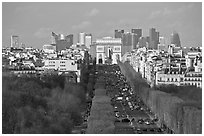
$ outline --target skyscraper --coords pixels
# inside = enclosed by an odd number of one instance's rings
[[[140,36],[141,38],[142,36],[142,29],[131,29],[131,34],[132,32],[135,36],[134,37],[133,49],[136,49],[136,45],[138,44]]]
[[[171,44],[173,44],[177,47],[181,47],[180,39],[178,33],[174,31],[171,35],[170,40],[171,38]]]
[[[137,34],[133,33],[131,33],[131,43],[132,49],[136,49],[136,45],[137,45],[139,39]]]
[[[92,44],[92,35],[90,34],[86,34],[85,37],[85,46],[90,49],[90,45]]]
[[[149,44],[149,49],[158,49],[159,39],[159,33],[158,31],[157,33],[155,28],[151,28],[149,31],[149,36],[150,38],[149,41],[150,39]]]
[[[58,35],[53,32],[52,33],[51,40],[51,44],[56,46],[56,51],[60,51],[70,47],[71,45],[72,47],[73,41],[73,34],[72,34],[65,36],[62,34],[58,34]]]
[[[10,41],[12,49],[13,48],[19,48],[20,45],[19,40],[19,36],[15,35],[11,35],[11,41]]]
[[[160,50],[167,51],[168,47],[166,45],[166,41],[165,37],[161,37],[163,36],[159,37],[159,39],[158,50],[159,50],[162,51]]]
[[[115,38],[121,38],[122,39],[124,34],[124,30],[115,30]]]
[[[131,33],[137,34],[138,38],[139,39],[142,35],[142,29],[131,29]]]
[[[78,43],[81,45],[85,45],[85,35],[87,35],[83,32],[82,32],[80,33],[79,34],[78,39]]]

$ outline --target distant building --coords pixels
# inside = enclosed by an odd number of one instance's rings
[[[158,50],[163,51],[161,50],[166,51],[168,50],[168,47],[166,45],[166,41],[164,37],[159,37],[159,39]]]
[[[142,29],[132,29],[131,32],[126,32],[125,34],[124,30],[115,30],[115,38],[121,38],[122,44],[122,55],[123,55],[127,52],[129,52],[133,50],[134,49],[136,49],[136,46],[139,40],[139,36],[140,38],[142,34]]]
[[[142,29],[131,29],[131,33],[132,33],[136,34],[139,39],[142,35]]]
[[[122,56],[127,52],[128,52],[132,51],[133,47],[136,47],[136,43],[135,45],[136,41],[136,34],[133,34],[129,32],[128,32],[124,33],[124,35],[122,41]]]
[[[138,40],[138,42],[136,46],[137,48],[141,48],[145,47],[148,48],[148,42],[149,44],[147,37],[140,37]]]
[[[136,72],[140,72],[141,76],[146,79],[147,83],[152,87],[155,86],[159,86],[165,84],[173,84],[179,86],[184,86],[188,85],[197,87],[202,88],[202,53],[201,51],[196,49],[192,49],[185,54],[184,54],[182,49],[181,47],[177,47],[173,44],[172,43],[169,47],[170,50],[169,53],[165,52],[166,51],[161,52],[158,50],[146,50],[142,48],[140,48],[128,54],[127,53],[126,59],[130,60],[130,63]],[[161,39],[160,37],[160,43],[165,43],[161,41],[162,37]]]
[[[56,47],[56,51],[60,51],[65,49],[70,48],[71,45],[72,47],[73,41],[73,34],[72,34],[65,36],[62,34],[58,34],[58,35],[53,32],[52,33],[51,41],[53,46],[54,44]]]
[[[91,43],[92,45],[92,35],[90,34],[86,34],[85,37],[85,45],[89,50],[90,48]]]
[[[54,53],[56,50],[56,46],[51,45],[47,44],[45,45],[43,45],[43,51],[46,53]]]
[[[117,64],[117,60],[121,60],[121,50],[122,52],[121,48],[122,42],[120,38],[105,37],[101,39],[97,39],[96,42],[95,47],[96,45],[96,64],[105,64],[106,61],[111,61],[112,64]]]
[[[158,49],[159,39],[159,33],[158,31],[157,33],[155,28],[151,28],[149,31],[150,42],[149,43],[149,49]]]
[[[20,45],[19,40],[19,36],[15,35],[12,35],[11,37],[11,41],[10,41],[12,49],[13,48],[19,48]]]
[[[136,46],[139,40],[139,38],[137,34],[133,33],[131,33],[131,42],[132,50],[137,48],[136,47]]]
[[[96,58],[96,44],[94,42],[90,47],[90,48],[89,52],[92,58],[92,59]]]
[[[176,47],[181,47],[180,39],[178,33],[174,31],[171,35],[170,40],[171,38],[171,44],[175,44]]]
[[[81,45],[85,45],[85,37],[86,33],[82,32],[80,33],[79,34],[78,39],[78,43]]]
[[[115,38],[119,38],[123,39],[124,31],[125,30],[115,30]]]
[[[47,59],[45,60],[44,61],[44,69],[47,70],[55,70],[59,72],[75,72],[78,78],[77,79],[78,83],[80,80],[80,70],[78,65],[75,60],[67,59]]]

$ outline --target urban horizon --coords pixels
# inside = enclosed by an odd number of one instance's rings
[[[142,36],[149,36],[149,28],[156,28],[160,35],[161,36],[165,37],[167,46],[170,43],[170,37],[171,33],[175,31],[178,32],[181,42],[181,47],[202,47],[202,17],[200,13],[202,4],[197,2],[197,3],[182,2],[178,3],[149,3],[135,2],[130,4],[125,2],[122,6],[121,4],[116,2],[114,3],[102,3],[102,9],[99,3],[73,3],[69,2],[62,5],[62,3],[55,3],[56,7],[55,9],[59,9],[59,11],[52,12],[53,14],[57,14],[61,13],[60,17],[55,17],[58,18],[55,21],[51,22],[49,17],[51,8],[54,8],[52,3],[6,3],[4,1],[3,6],[3,38],[2,36],[3,47],[6,47],[10,46],[10,35],[18,35],[20,38],[20,42],[25,44],[27,48],[28,47],[32,47],[41,49],[43,45],[51,43],[51,33],[54,32],[58,34],[68,35],[73,34],[74,42],[72,43],[77,44],[78,40],[78,35],[80,32],[91,33],[94,41],[103,37],[114,37],[114,31],[118,29],[126,30],[124,32],[129,32],[133,29],[137,28],[142,29]],[[66,24],[64,17],[65,12],[72,13],[66,7],[72,7],[73,11],[75,11],[75,7],[81,7],[84,12],[83,14],[76,13],[76,19],[74,18]],[[124,15],[126,14],[128,16],[121,17],[116,14],[110,12],[110,14],[105,16],[103,15],[107,12],[103,10],[105,9],[110,10],[111,5],[119,6],[122,9],[126,9],[129,5],[130,9],[123,11],[125,13],[121,13],[120,9],[117,8],[112,10],[116,13]],[[138,7],[139,5],[145,7],[150,7],[149,13],[143,12],[144,15],[138,14],[134,7]],[[31,16],[37,20],[42,20],[34,24],[32,24],[34,28],[28,28],[31,22],[27,19],[27,20],[22,16],[26,17]],[[191,11],[192,16],[187,18],[185,14]],[[41,11],[43,15],[38,15],[36,14]],[[19,26],[22,22],[26,27]],[[20,18],[14,24],[16,17]],[[29,13],[21,13],[26,10]],[[164,20],[159,21],[161,16]],[[43,17],[47,17],[47,21],[43,18]],[[185,31],[190,30],[190,34]],[[57,20],[63,20],[62,22],[56,21]],[[104,7],[108,4],[108,8]],[[49,7],[46,10],[45,6]],[[7,14],[10,18],[6,17]],[[115,18],[114,21],[111,17]],[[62,9],[58,8],[62,6]],[[104,20],[100,19],[104,17]],[[141,22],[145,20],[145,23]],[[188,29],[186,28],[188,25]],[[24,22],[21,21],[25,20]]]
[[[3,3],[3,45],[10,46],[2,49],[2,134],[9,134],[202,134],[202,37],[202,3],[147,3]]]

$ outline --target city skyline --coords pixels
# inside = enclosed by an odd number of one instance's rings
[[[74,35],[74,44],[76,44],[78,40],[78,35],[80,32],[91,33],[93,37],[94,42],[96,38],[100,38],[104,36],[110,36],[114,37],[114,31],[117,29],[123,29],[128,32],[135,28],[141,28],[143,36],[149,36],[149,28],[155,28],[160,34],[160,36],[167,38],[167,43],[170,43],[170,36],[173,31],[178,32],[182,46],[202,46],[202,2],[185,2],[179,3],[167,2],[163,3],[159,2],[155,3],[146,2],[122,3],[116,2],[112,3],[74,3],[72,2],[62,3],[8,3],[3,2],[2,7],[3,7],[2,20],[2,38],[3,46],[9,47],[10,43],[10,35],[18,35],[20,38],[20,42],[26,43],[26,46],[31,46],[37,48],[42,48],[43,44],[51,44],[51,32],[67,35],[72,34]]]

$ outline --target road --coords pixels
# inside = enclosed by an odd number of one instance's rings
[[[100,66],[97,70],[95,74],[98,80],[99,78],[104,79],[105,85],[103,84],[103,88],[106,89],[106,95],[108,95],[111,99],[111,104],[114,108],[115,120],[114,126],[115,124],[115,134],[162,134],[166,132],[162,129],[158,128],[156,124],[158,120],[154,118],[150,117],[150,115],[151,111],[147,108],[139,97],[135,93],[134,95],[134,91],[129,84],[126,79],[124,75],[122,74],[118,65],[108,65],[104,66]],[[90,104],[87,109],[86,116],[87,118],[90,114],[91,104]],[[79,132],[79,134],[83,130],[84,132],[84,126]],[[101,84],[97,84],[98,87]],[[86,120],[84,123],[87,124]]]
[[[105,76],[107,93],[112,99],[112,104],[115,110],[116,117],[115,128],[115,133],[118,134],[133,134],[137,133],[142,134],[163,134],[162,129],[158,128],[156,124],[156,121],[152,121],[148,113],[150,113],[149,109],[146,107],[139,97],[135,95],[133,90],[129,84],[128,84],[126,79],[122,73],[121,72],[118,66],[114,65],[116,66],[106,66],[106,68],[104,68],[103,75]]]

